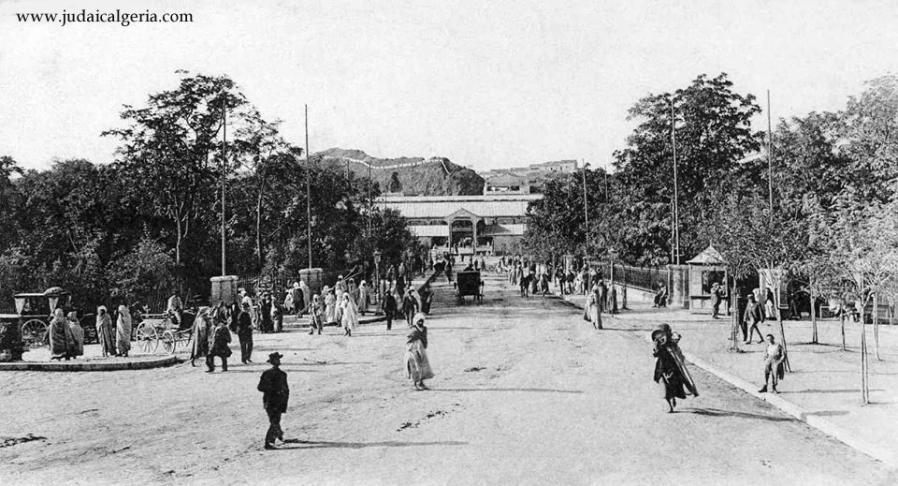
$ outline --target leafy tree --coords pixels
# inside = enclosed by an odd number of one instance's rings
[[[544,197],[529,204],[527,211],[527,228],[524,238],[524,244],[535,257],[544,260],[559,253],[579,253],[585,250],[585,221],[583,209],[583,188],[579,174],[567,174],[562,177],[553,178],[547,181],[544,188]]]
[[[676,138],[677,170],[681,253],[696,254],[705,243],[696,236],[708,218],[708,213],[722,197],[717,189],[733,172],[737,161],[760,148],[759,135],[751,130],[750,120],[761,111],[752,94],[741,95],[733,90],[733,84],[725,73],[712,78],[701,74],[689,86],[671,93],[652,94],[639,100],[630,110],[628,119],[639,121],[637,126],[627,140],[627,147],[615,153],[615,166],[623,188],[637,204],[631,205],[631,237],[626,240],[632,254],[645,254],[657,251],[653,246],[660,243],[661,255],[671,255],[669,241],[658,241],[658,223],[671,227],[673,195],[673,155],[672,132]],[[646,242],[653,242],[647,247],[638,247]],[[660,211],[661,205],[668,205],[666,211]],[[654,264],[667,263],[655,260]]]
[[[351,245],[350,252],[353,260],[366,262],[369,268],[373,267],[373,256],[375,251],[381,251],[383,262],[398,262],[402,260],[406,251],[416,249],[417,240],[408,228],[404,220],[398,211],[391,209],[376,209],[370,213],[370,232],[366,231],[359,233]],[[382,269],[386,266],[382,264]]]
[[[814,305],[818,297],[826,295],[832,290],[827,275],[832,275],[834,268],[829,254],[833,249],[826,235],[828,218],[826,214],[849,181],[845,169],[851,162],[837,147],[840,122],[837,114],[812,112],[806,116],[793,118],[789,121],[781,121],[774,136],[774,152],[776,156],[774,176],[776,211],[794,223],[796,236],[801,240],[799,253],[789,266],[790,274],[801,286],[802,291],[808,294],[811,303],[812,343],[818,342],[816,306]]]
[[[279,122],[270,123],[264,120],[258,112],[254,110],[246,116],[246,124],[238,131],[235,144],[235,148],[245,167],[249,169],[254,181],[256,195],[255,200],[255,234],[257,270],[261,269],[264,265],[263,234],[263,214],[264,200],[270,187],[277,182],[277,170],[286,168],[284,163],[293,164],[302,153],[302,149],[293,147],[292,152],[287,158],[281,157],[290,149],[279,133],[278,128]]]
[[[182,263],[182,249],[193,228],[201,222],[213,220],[208,213],[212,206],[216,177],[222,170],[231,171],[232,163],[223,159],[225,147],[221,139],[226,110],[232,122],[241,120],[247,113],[238,110],[247,106],[246,98],[236,90],[235,83],[226,76],[214,77],[203,75],[194,75],[181,78],[178,88],[150,95],[146,107],[137,109],[126,105],[120,117],[129,123],[128,127],[106,131],[103,135],[116,136],[121,142],[118,152],[122,173],[128,177],[128,183],[138,191],[132,197],[141,203],[142,212],[164,218],[174,226],[175,263],[179,268]]]
[[[148,236],[144,236],[132,249],[109,264],[108,269],[111,296],[130,303],[144,300],[143,304],[152,304],[148,301],[168,294],[174,290],[174,276],[175,262],[171,255],[172,251]]]
[[[13,177],[22,175],[23,171],[12,157],[6,156],[0,156],[0,222],[5,222],[12,221],[15,217],[15,208],[18,207],[20,195],[13,181]],[[0,234],[0,250],[6,249],[15,241],[16,233],[16,227],[13,225],[7,225]]]
[[[747,277],[752,274],[768,271],[776,280],[780,280],[800,251],[801,241],[795,228],[795,222],[776,212],[771,215],[767,199],[757,194],[741,197],[734,194],[729,197],[725,205],[718,205],[713,222],[707,226],[707,235],[727,261],[730,273],[737,279]],[[780,343],[787,349],[787,343],[781,313],[776,312],[780,333]],[[779,309],[779,292],[774,288],[774,304]],[[736,319],[734,319],[733,337],[735,338]],[[735,280],[731,294],[736,295]],[[790,369],[787,353],[786,368]]]
[[[851,160],[851,164],[844,168],[847,172],[854,198],[862,202],[887,202],[890,182],[898,176],[898,75],[891,74],[866,82],[867,88],[860,96],[850,98],[844,111],[839,114],[839,134],[842,152]]]

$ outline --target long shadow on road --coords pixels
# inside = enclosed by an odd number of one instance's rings
[[[713,408],[701,409],[687,408],[678,410],[678,413],[690,413],[698,415],[713,417],[731,417],[762,420],[776,422],[790,422],[796,420],[789,417],[781,417],[737,411],[724,410]]]
[[[467,442],[457,441],[415,442],[395,441],[369,442],[341,442],[289,439],[284,441],[284,444],[300,444],[297,446],[281,446],[276,450],[306,449],[339,448],[360,449],[374,447],[410,447],[433,446],[458,446],[467,445]]]
[[[581,390],[546,389],[544,388],[433,388],[430,390],[438,392],[516,392],[539,393],[579,394],[585,393]]]

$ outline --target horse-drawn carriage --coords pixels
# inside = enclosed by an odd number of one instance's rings
[[[71,294],[60,287],[52,287],[41,293],[19,293],[14,295],[16,314],[0,314],[0,322],[18,322],[23,346],[25,350],[47,345],[49,337],[48,330],[54,313],[57,309],[61,309],[67,314],[74,311],[79,322],[91,325],[82,325],[84,332],[84,343],[91,343],[97,341],[96,329],[92,322],[93,314],[85,314],[71,307]]]
[[[149,314],[147,308],[143,308],[145,313],[141,313],[141,320],[136,329],[134,338],[137,342],[135,347],[145,353],[155,353],[161,344],[164,351],[169,354],[174,354],[179,346],[190,348],[192,337],[192,327],[197,313],[192,310],[185,310],[180,313],[180,321],[171,311],[160,314]]]
[[[457,273],[456,281],[456,298],[459,303],[464,303],[466,296],[473,296],[475,302],[480,303],[483,296],[482,292],[483,282],[479,271],[461,271]]]

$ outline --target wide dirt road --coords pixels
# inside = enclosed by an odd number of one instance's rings
[[[309,336],[299,331],[256,337],[255,364],[209,375],[187,364],[165,369],[95,373],[4,373],[0,393],[1,435],[5,438],[37,437],[29,441],[6,440],[0,448],[0,484],[121,483],[420,484],[897,484],[898,478],[881,465],[693,367],[702,396],[682,403],[679,413],[670,414],[651,376],[654,363],[644,331],[616,330],[614,320],[606,321],[606,331],[594,331],[579,312],[554,298],[520,299],[496,277],[488,278],[484,305],[454,306],[448,283],[440,280],[430,320],[430,357],[437,377],[429,382],[432,391],[414,391],[401,368],[406,330],[402,321],[388,334],[381,323],[363,327],[350,339],[331,327],[325,336]],[[282,421],[289,441],[278,451],[261,450],[267,423],[256,388],[267,352],[282,351],[292,393],[290,408]],[[690,347],[687,334],[681,346]]]

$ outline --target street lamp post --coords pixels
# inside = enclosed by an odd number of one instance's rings
[[[379,304],[381,296],[380,274],[379,267],[381,259],[382,254],[379,250],[375,250],[374,255],[373,253],[375,268],[375,286],[376,290],[375,295],[375,302]]]
[[[587,177],[588,163],[584,163],[583,168],[583,204],[585,228],[585,234],[584,249],[585,257],[589,257],[589,220],[588,211],[587,188]]]
[[[610,281],[611,281],[609,294],[612,299],[612,303],[609,310],[613,313],[616,311],[616,291],[614,287],[614,265],[619,252],[615,249],[611,248],[608,252],[611,262],[610,273]]]

